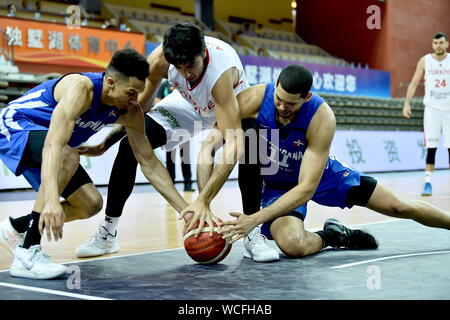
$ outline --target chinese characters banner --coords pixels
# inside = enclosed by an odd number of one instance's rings
[[[426,156],[426,148],[424,145],[424,136],[423,132],[402,131],[372,131],[350,130],[337,130],[333,142],[330,154],[335,156],[340,160],[353,167],[364,172],[387,172],[409,170],[422,170],[425,168]],[[441,140],[436,156],[436,168],[448,168],[448,157],[447,152],[443,146]]]
[[[144,34],[105,30],[94,28],[82,27],[78,29],[69,29],[66,25],[57,23],[41,22],[30,20],[0,17],[0,28],[7,32],[9,39],[9,44],[14,44],[14,56],[16,61],[22,62],[89,67],[105,68],[109,62],[113,53],[117,50],[129,47],[136,49],[140,53],[144,53],[145,38]]]
[[[384,71],[343,67],[321,64],[304,63],[295,61],[291,61],[249,56],[240,56],[243,63],[248,81],[252,84],[272,82],[276,82],[279,74],[284,67],[291,64],[301,64],[312,72],[314,81],[311,91],[318,93],[323,93],[349,95],[367,96],[383,98],[390,98],[390,73]]]

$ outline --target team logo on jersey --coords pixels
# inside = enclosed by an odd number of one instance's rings
[[[180,83],[178,82],[174,82],[174,88],[179,88],[180,87]]]
[[[343,174],[343,177],[347,177],[350,173],[347,171],[346,170]]]
[[[115,116],[116,118],[117,114],[115,110],[112,110],[109,114],[110,118],[111,116]]]
[[[293,145],[299,147],[300,145],[304,145],[304,142],[299,139],[299,140],[293,142]]]

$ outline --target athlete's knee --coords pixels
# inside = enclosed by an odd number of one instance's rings
[[[306,256],[308,251],[306,247],[305,239],[301,235],[285,234],[277,242],[277,244],[284,254],[291,258],[298,258]]]
[[[91,193],[87,202],[87,211],[89,216],[93,216],[100,212],[103,206],[103,199],[100,193],[96,190],[94,190],[96,191]]]
[[[78,206],[79,208],[79,213],[80,211],[78,218],[81,219],[87,219],[95,215],[100,212],[103,206],[103,199],[101,195],[98,191],[97,189],[93,190],[92,190],[86,194],[83,198],[83,203]]]
[[[62,151],[62,169],[65,170],[72,170],[77,168],[79,164],[80,160],[80,156],[77,151],[73,148],[66,146],[65,146]]]
[[[391,213],[395,216],[401,218],[412,218],[415,216],[417,209],[416,203],[414,201],[410,200],[401,200],[399,199],[395,201],[394,200],[390,207]]]

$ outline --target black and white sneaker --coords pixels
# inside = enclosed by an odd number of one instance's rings
[[[76,248],[75,254],[77,258],[82,258],[100,256],[107,254],[117,253],[120,249],[117,236],[117,229],[114,235],[108,232],[106,228],[100,225],[98,231],[87,241]]]
[[[366,230],[356,229],[351,229],[347,227],[339,221],[335,219],[329,219],[325,221],[323,230],[329,235],[328,245],[332,246],[335,249],[343,248],[348,249],[378,249],[379,243],[375,237]]]

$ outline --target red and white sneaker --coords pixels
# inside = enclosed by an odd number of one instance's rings
[[[12,226],[9,217],[0,222],[0,245],[7,249],[13,256],[16,247],[23,244],[25,237],[25,233],[18,233]]]

